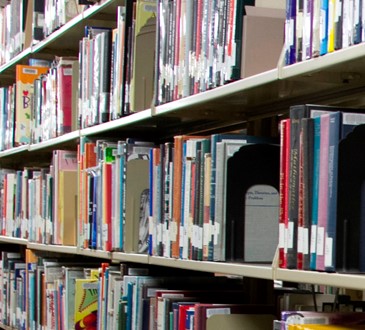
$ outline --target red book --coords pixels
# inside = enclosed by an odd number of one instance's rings
[[[286,240],[288,228],[288,191],[289,189],[288,184],[289,174],[290,148],[290,119],[283,119],[280,124],[280,167],[280,195],[279,236],[279,268],[286,268],[287,264],[286,261],[286,246],[287,242]]]
[[[57,118],[57,136],[67,133],[71,132],[72,128],[73,98],[73,88],[77,88],[77,86],[73,86],[73,66],[72,61],[64,60],[61,59],[58,65],[57,74],[58,74],[57,97],[58,95]]]

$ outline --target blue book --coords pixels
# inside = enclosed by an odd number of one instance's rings
[[[95,249],[97,248],[97,239],[98,227],[97,222],[98,206],[97,199],[98,191],[99,179],[99,175],[96,174],[98,173],[94,173],[93,180],[93,185],[92,192],[93,190],[92,200],[93,204],[92,209],[92,213],[91,234],[91,243],[90,248]]]
[[[132,330],[132,321],[133,299],[134,283],[128,283],[127,292],[127,323],[126,330]]]
[[[320,24],[320,55],[325,55],[328,51],[328,34],[329,14],[329,10],[328,6],[329,4],[329,0],[321,0],[321,9],[320,20],[323,24]]]
[[[154,192],[153,185],[154,180],[153,179],[153,163],[154,159],[153,155],[153,151],[151,148],[150,152],[149,161],[149,173],[150,171],[149,180],[149,192],[150,196],[149,198],[151,202],[149,204],[149,216],[152,217],[153,215],[153,194],[158,192]],[[149,231],[148,253],[151,257],[153,254],[153,248],[156,243],[154,240],[156,239],[150,229]]]
[[[286,10],[285,33],[285,65],[289,65],[296,62],[296,46],[295,42],[296,38],[296,0],[286,0]]]
[[[319,176],[319,170],[320,138],[320,117],[316,117],[314,120],[314,140],[313,145],[314,143],[313,152],[313,181],[312,192],[313,201],[312,203],[311,230],[310,259],[310,269],[316,269],[316,240],[317,234],[318,212],[318,198]]]

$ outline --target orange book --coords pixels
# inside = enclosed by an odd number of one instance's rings
[[[182,180],[183,158],[183,148],[184,142],[190,139],[200,139],[205,137],[203,136],[197,136],[179,135],[174,137],[174,149],[173,172],[173,201],[172,218],[172,222],[170,227],[171,247],[171,257],[179,258],[179,247],[180,225],[181,221],[182,189]]]
[[[25,65],[20,65],[16,65],[16,99],[15,122],[15,131],[14,142],[15,146],[26,144],[30,143],[30,138],[31,134],[30,127],[30,121],[32,110],[32,101],[34,94],[34,82],[40,75],[48,72],[48,67],[41,67]]]

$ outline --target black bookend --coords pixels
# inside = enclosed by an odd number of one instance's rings
[[[227,180],[226,213],[227,231],[226,236],[226,261],[235,261],[261,263],[271,263],[278,243],[279,207],[279,181],[280,149],[278,145],[268,144],[248,144],[241,147],[227,162]]]
[[[338,271],[359,272],[365,272],[365,214],[364,210],[365,206],[365,191],[364,187],[365,181],[365,125],[359,125],[339,143],[338,181],[338,199],[337,212],[338,216],[337,225],[337,260],[336,265]]]

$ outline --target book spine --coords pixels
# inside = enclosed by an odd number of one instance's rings
[[[313,172],[313,158],[314,146],[313,142],[314,138],[314,119],[310,118],[306,118],[302,120],[303,130],[303,199],[302,208],[303,206],[303,269],[308,270],[310,269],[310,241],[311,219],[312,212]]]
[[[290,155],[289,178],[288,216],[288,233],[287,268],[296,268],[297,264],[298,217],[298,207],[299,185],[299,157],[300,147],[299,143],[301,127],[301,119],[307,117],[307,108],[304,106],[294,106],[290,108]]]
[[[289,172],[288,168],[289,164],[290,146],[290,119],[286,119],[281,121],[280,126],[280,182],[279,191],[280,195],[279,224],[279,268],[287,268],[286,257],[287,259],[286,250],[287,243],[288,217],[288,184]]]
[[[320,28],[320,55],[325,55],[328,51],[328,36],[329,16],[329,9],[328,11],[329,0],[321,0],[321,6],[320,23],[321,21]]]
[[[320,152],[321,129],[320,122],[320,117],[316,117],[314,120],[314,127],[313,150],[313,172],[312,195],[312,204],[311,225],[311,229],[310,260],[310,269],[315,271],[316,267],[316,261],[317,253],[316,255],[317,245],[317,239],[318,217],[318,204],[319,182],[319,174]]]
[[[329,165],[328,161],[329,153],[329,130],[330,118],[328,114],[320,116],[321,133],[320,142],[319,175],[318,202],[318,219],[317,236],[316,259],[316,270],[325,270],[325,234],[327,230],[328,216],[328,189]]]
[[[328,220],[325,238],[325,257],[324,264],[325,270],[330,272],[335,271],[336,265],[336,238],[337,216],[337,184],[338,160],[340,131],[341,113],[339,112],[334,112],[330,114],[329,125],[329,141],[328,164]]]
[[[335,49],[335,34],[336,30],[335,29],[336,9],[336,0],[328,0],[328,52],[333,52]]]
[[[175,258],[179,258],[179,236],[181,210],[181,204],[182,170],[183,141],[181,136],[176,136],[174,139],[175,150],[174,154],[173,169],[173,212],[172,216],[173,216],[170,228],[171,248],[171,256]]]
[[[296,30],[296,0],[286,0],[286,9],[285,32],[285,48],[286,46],[285,53],[285,64],[288,65],[292,64],[296,62],[296,42],[295,44],[296,36],[295,38]]]

